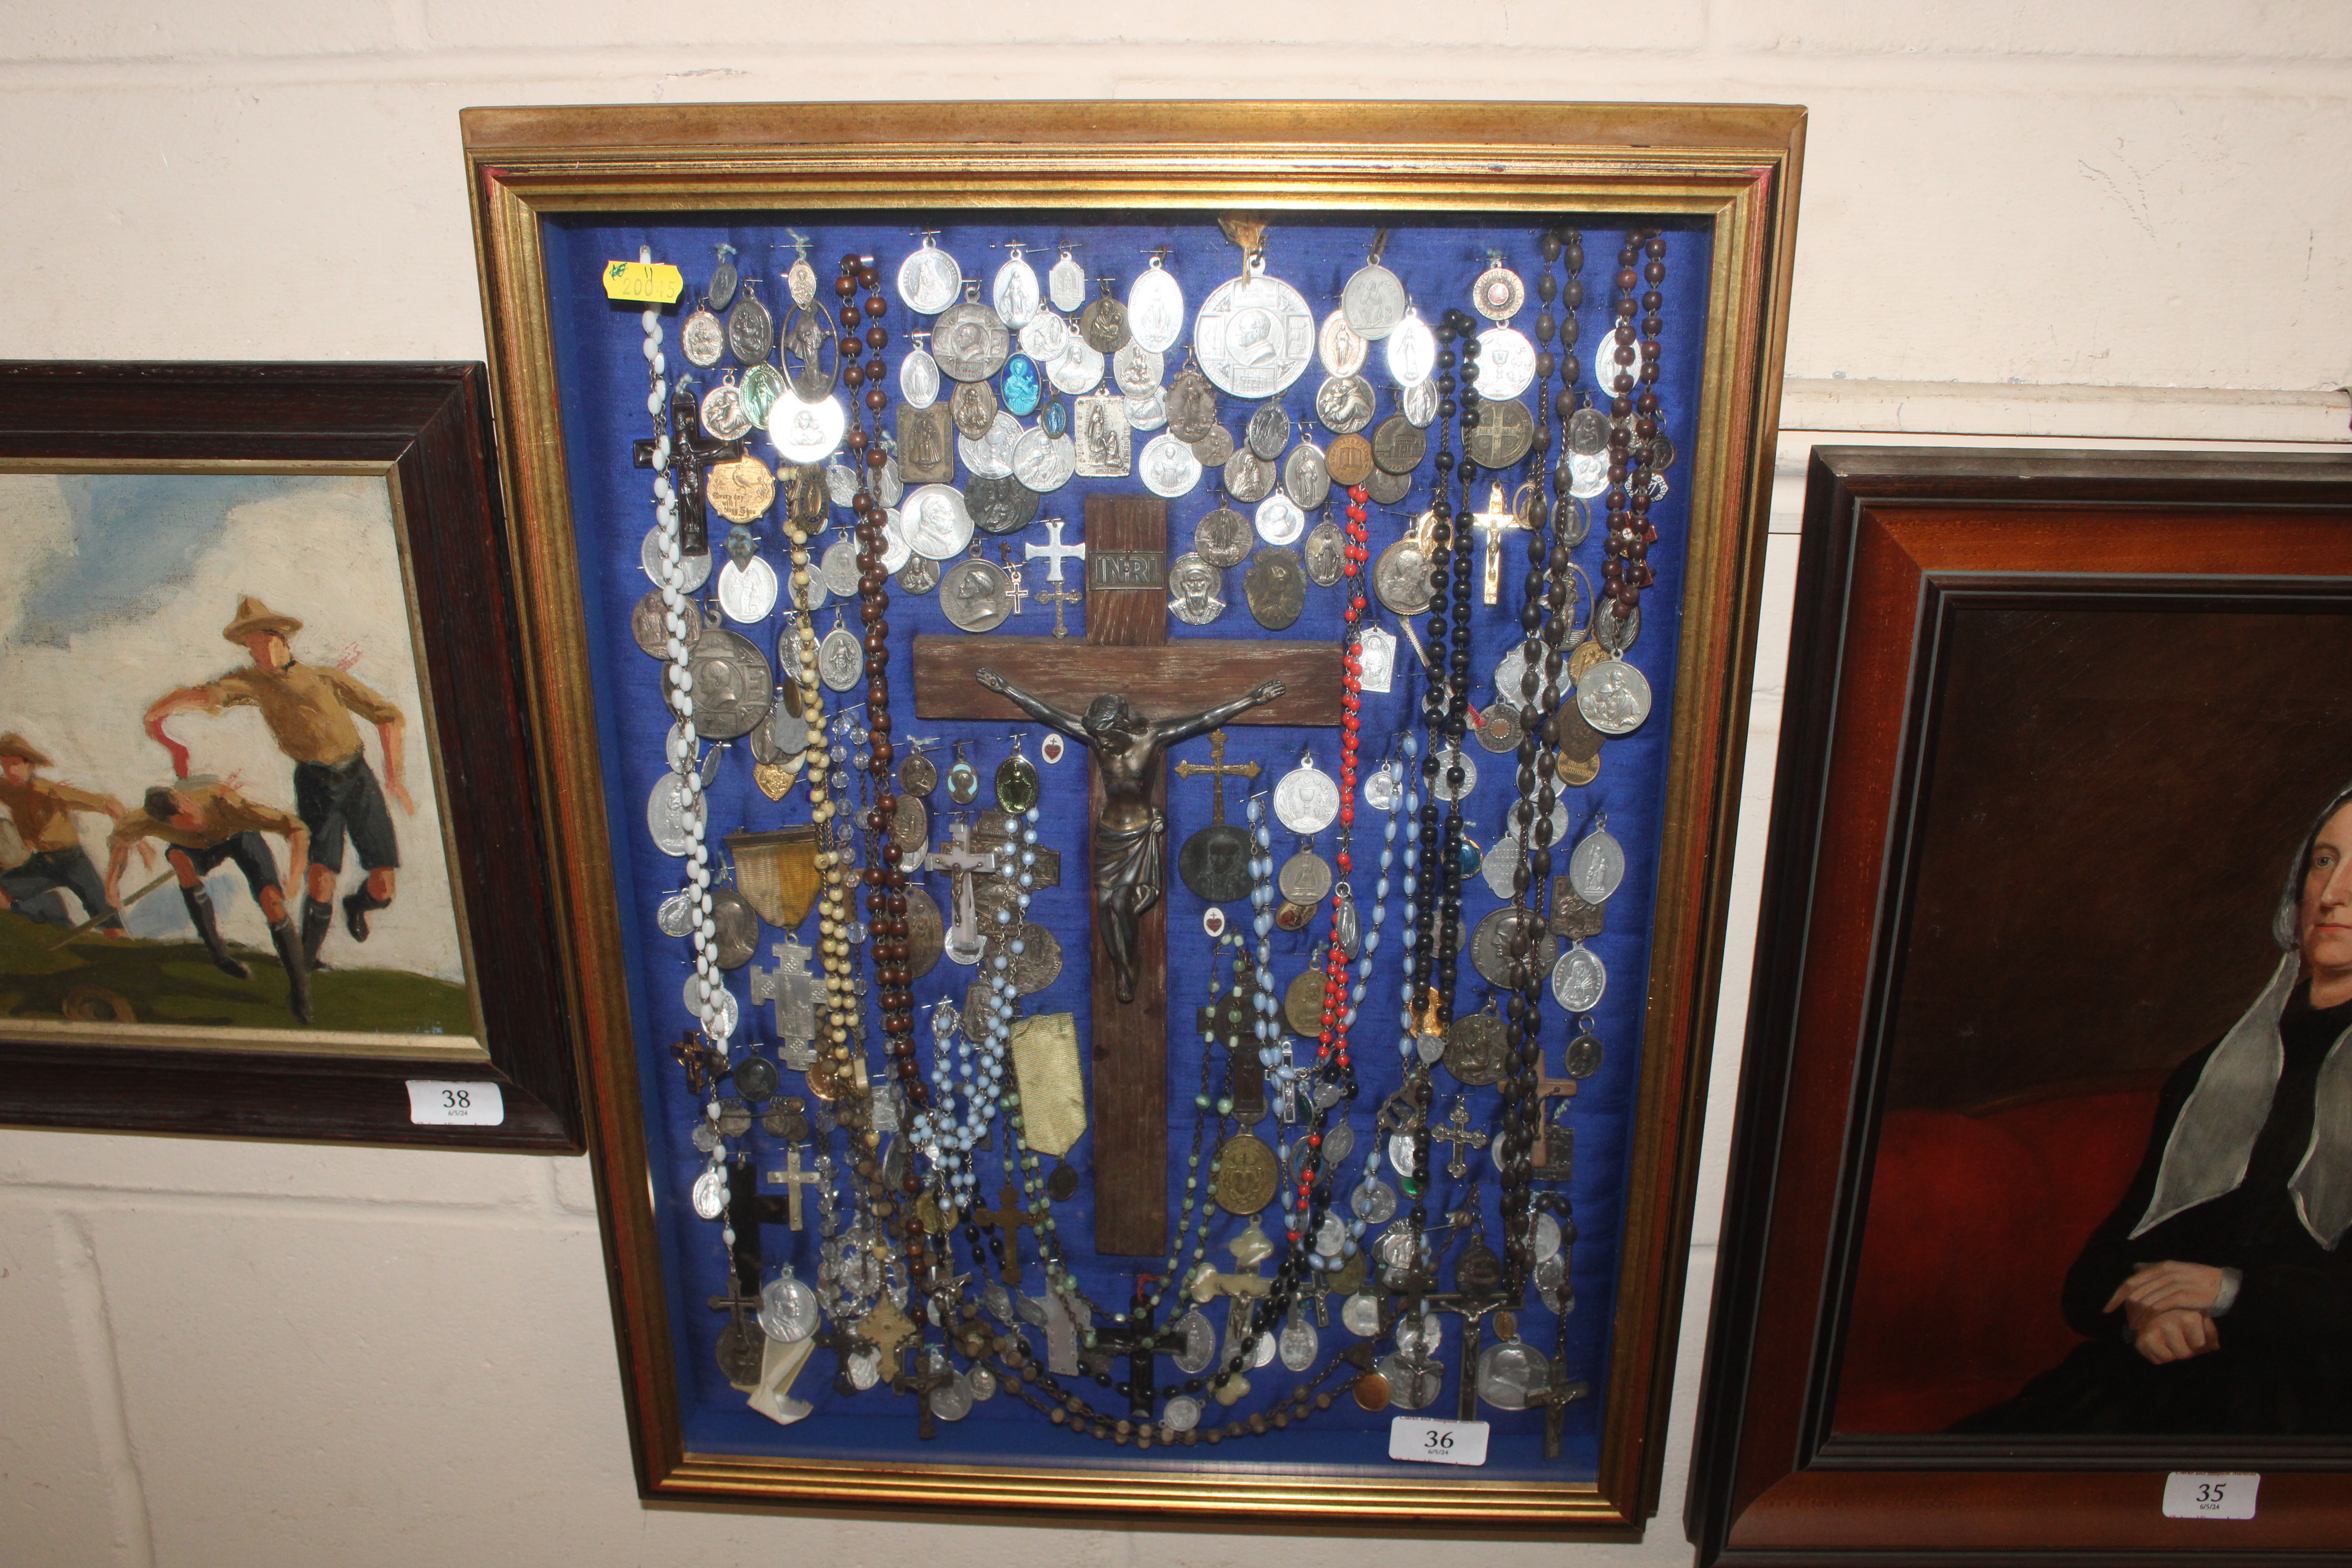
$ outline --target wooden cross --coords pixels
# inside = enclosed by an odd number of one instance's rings
[[[1202,1006],[1196,1011],[1196,1027],[1204,1038],[1213,1035],[1226,1047],[1231,1070],[1229,1087],[1234,1116],[1244,1126],[1254,1125],[1267,1114],[1264,1065],[1257,1057],[1253,1017],[1246,992],[1237,986],[1213,1005]]]
[[[998,1207],[992,1210],[974,1206],[970,1217],[981,1226],[1000,1232],[1003,1247],[1003,1279],[1007,1285],[1019,1285],[1024,1277],[1019,1258],[1018,1230],[1024,1227],[1034,1230],[1036,1223],[1033,1215],[1017,1202],[1019,1195],[1013,1185],[1007,1182],[1001,1191]]]
[[[674,483],[678,507],[681,552],[688,556],[709,553],[704,468],[719,461],[740,459],[746,450],[743,441],[702,443],[699,437],[699,407],[690,389],[681,382],[672,395],[670,405],[670,464],[676,474]],[[656,444],[652,437],[634,442],[633,457],[635,467],[651,468]]]
[[[1097,1349],[1126,1352],[1130,1364],[1127,1388],[1130,1418],[1139,1425],[1151,1421],[1156,1394],[1154,1372],[1157,1356],[1181,1352],[1186,1337],[1171,1326],[1161,1326],[1152,1321],[1150,1303],[1144,1288],[1150,1277],[1139,1276],[1126,1322],[1096,1330]]]
[[[1555,1144],[1549,1103],[1550,1100],[1570,1098],[1578,1091],[1576,1079],[1550,1077],[1538,1051],[1535,1089],[1538,1106],[1535,1138],[1531,1152],[1530,1176],[1535,1179],[1558,1181],[1569,1179],[1572,1165],[1573,1139],[1572,1129],[1562,1129]]]
[[[813,1185],[820,1179],[815,1171],[803,1171],[801,1167],[801,1146],[794,1143],[789,1150],[786,1170],[766,1172],[767,1182],[787,1185],[789,1225],[795,1231],[805,1230],[803,1187]]]
[[[1498,603],[1500,582],[1500,537],[1503,531],[1524,528],[1526,524],[1506,499],[1502,486],[1498,482],[1493,484],[1486,511],[1472,513],[1470,521],[1483,534],[1482,604],[1492,605]]]
[[[1169,638],[1167,604],[1167,507],[1157,498],[1096,494],[1087,498],[1084,531],[1088,550],[1084,644],[1074,647],[1051,637],[921,636],[913,647],[916,711],[920,718],[1027,722],[1030,716],[973,678],[983,663],[1045,701],[1080,714],[1100,694],[1119,694],[1150,717],[1198,712],[1203,696],[1237,697],[1270,678],[1286,682],[1286,695],[1233,721],[1250,724],[1335,726],[1340,721],[1344,660],[1339,643]],[[1162,1256],[1167,1248],[1168,1074],[1166,1047],[1166,896],[1138,923],[1135,1002],[1119,1004],[1101,934],[1093,940],[1092,1078],[1097,1252],[1109,1256]],[[1103,803],[1099,777],[1092,777],[1087,844]],[[1155,789],[1155,805],[1164,805],[1164,772]]]

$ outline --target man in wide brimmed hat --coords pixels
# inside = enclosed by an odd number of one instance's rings
[[[144,719],[148,732],[170,752],[176,775],[188,774],[189,752],[163,731],[164,721],[177,713],[250,706],[258,710],[280,749],[295,764],[295,805],[310,834],[306,896],[300,921],[304,962],[313,965],[333,915],[333,901],[347,838],[356,851],[366,879],[341,902],[348,930],[355,941],[368,939],[368,915],[392,903],[399,861],[397,837],[384,798],[386,791],[412,816],[416,807],[404,783],[402,713],[391,700],[338,668],[297,661],[288,641],[304,624],[246,595],[223,636],[247,649],[251,661],[205,685],[172,691],[150,707]],[[384,753],[382,784],[366,759],[353,714],[375,726]]]
[[[119,821],[125,812],[115,797],[37,776],[35,770],[52,765],[51,758],[14,731],[0,734],[0,803],[8,812],[29,858],[0,875],[0,908],[18,907],[33,919],[71,926],[54,890],[70,890],[81,903],[86,918],[100,920],[100,928],[114,936],[125,934],[121,920],[81,841],[76,813],[103,814]]]
[[[302,865],[308,834],[302,822],[291,814],[248,800],[232,787],[213,779],[183,779],[148,790],[142,809],[124,816],[112,831],[106,889],[109,900],[119,898],[120,879],[131,848],[151,837],[163,841],[187,910],[215,966],[236,979],[250,978],[250,967],[230,953],[222,938],[204,876],[225,862],[237,865],[262,911],[289,982],[290,1006],[298,1021],[308,1024],[311,1016],[308,966],[296,937],[275,859],[262,834],[275,833],[286,839],[290,865]]]

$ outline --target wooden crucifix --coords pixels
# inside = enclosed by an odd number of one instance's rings
[[[1238,699],[1273,679],[1284,683],[1283,695],[1225,718],[1227,723],[1335,727],[1342,717],[1343,657],[1336,638],[1328,643],[1168,638],[1166,503],[1154,498],[1097,495],[1087,498],[1085,531],[1087,557],[1084,638],[926,636],[913,641],[916,711],[923,719],[1021,721],[1035,715],[976,679],[985,666],[1030,696],[1067,712],[1084,714],[1098,697],[1120,696],[1148,721],[1198,714],[1206,699]],[[1121,1001],[1110,933],[1098,911],[1092,924],[1092,1113],[1097,1252],[1115,1256],[1161,1256],[1166,1251],[1168,1108],[1165,897],[1137,915],[1129,960],[1134,1000]],[[1091,772],[1088,845],[1092,852],[1106,808],[1099,765]],[[1165,770],[1153,767],[1150,805],[1164,812]]]

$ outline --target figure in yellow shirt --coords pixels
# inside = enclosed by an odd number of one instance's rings
[[[0,875],[0,909],[16,907],[32,918],[52,923],[71,925],[52,890],[70,889],[81,902],[86,919],[100,920],[101,929],[115,936],[126,934],[113,899],[103,891],[100,879],[81,841],[76,813],[102,814],[118,820],[125,814],[115,797],[36,776],[36,769],[51,765],[51,759],[15,731],[0,735],[0,806],[7,810],[29,858]]]
[[[392,903],[399,861],[397,837],[384,797],[386,792],[411,816],[417,809],[404,782],[404,716],[389,700],[341,670],[296,661],[288,640],[304,624],[247,595],[223,637],[247,648],[252,661],[205,685],[177,689],[156,701],[145,714],[145,728],[172,755],[175,774],[187,776],[189,752],[163,731],[163,722],[178,713],[250,706],[258,710],[281,751],[294,763],[295,806],[310,835],[301,935],[304,962],[313,967],[331,918],[347,837],[357,853],[365,880],[341,901],[347,927],[354,941],[368,940],[368,915]],[[367,760],[353,714],[375,726],[384,757],[382,785]]]
[[[215,966],[236,979],[250,978],[250,968],[227,952],[203,877],[226,861],[236,864],[268,921],[274,945],[289,978],[291,1009],[299,1021],[308,1024],[311,1016],[308,968],[289,920],[278,868],[263,833],[276,833],[287,841],[289,864],[302,865],[308,834],[302,820],[289,813],[252,802],[226,784],[208,779],[187,779],[148,790],[142,809],[124,816],[112,832],[105,893],[110,905],[120,899],[120,879],[132,847],[150,837],[163,840],[189,913]]]

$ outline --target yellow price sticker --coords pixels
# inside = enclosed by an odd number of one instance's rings
[[[608,300],[665,304],[677,302],[683,290],[685,281],[677,267],[666,264],[614,260],[607,263],[603,277]]]

